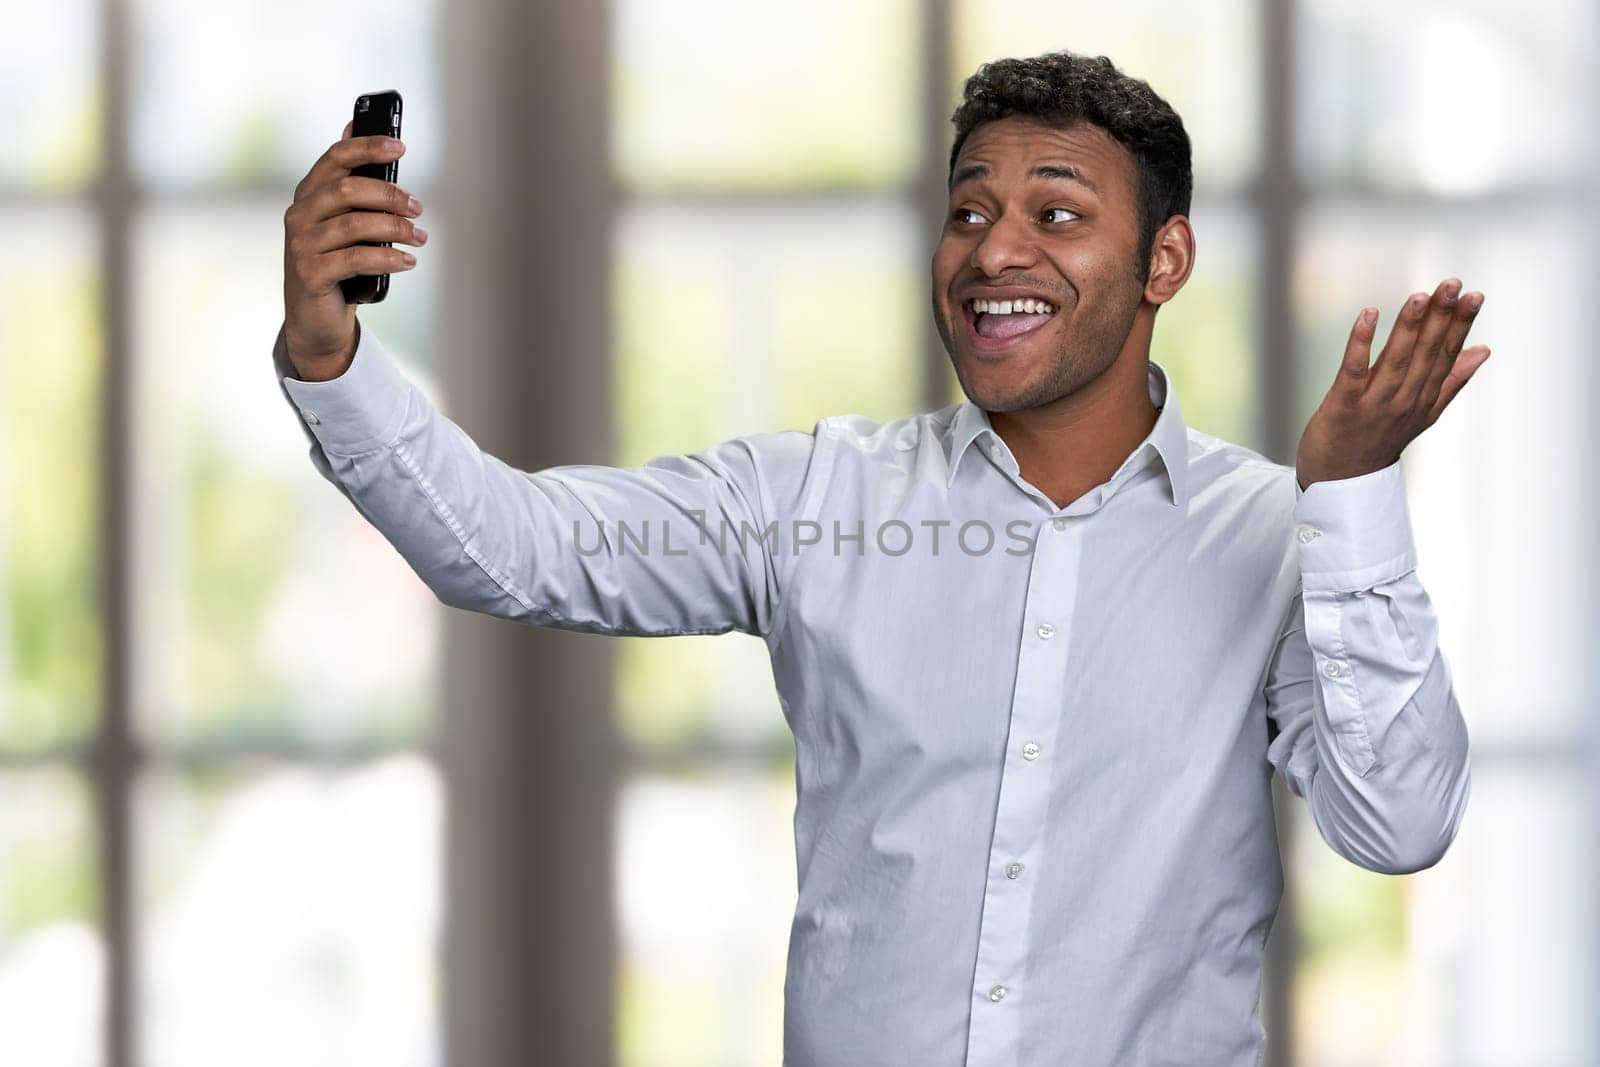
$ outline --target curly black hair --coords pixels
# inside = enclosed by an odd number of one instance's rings
[[[1138,172],[1139,236],[1135,266],[1140,279],[1146,276],[1156,230],[1171,216],[1189,214],[1193,183],[1190,141],[1178,113],[1144,81],[1123,73],[1105,56],[1090,57],[1063,50],[1029,58],[1005,58],[982,64],[965,83],[962,102],[950,118],[956,127],[948,175],[953,178],[955,162],[963,143],[977,125],[1012,115],[1030,116],[1067,129],[1085,121],[1103,130],[1132,154]]]

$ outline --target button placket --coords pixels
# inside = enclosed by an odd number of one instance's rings
[[[1018,1062],[1021,1031],[1015,1005],[996,1006],[1006,997],[1014,1001],[1026,972],[1036,880],[1025,875],[1025,865],[1018,859],[1036,847],[1047,811],[1052,775],[1042,757],[1052,750],[1063,714],[1061,684],[1065,658],[1069,657],[1084,527],[1066,522],[1064,516],[1045,517],[1060,532],[1035,539],[1017,650],[1017,670],[1007,731],[1006,758],[1002,761],[975,964],[974,1001],[968,1033],[967,1062],[974,1065]]]

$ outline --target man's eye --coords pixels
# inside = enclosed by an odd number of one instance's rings
[[[967,222],[962,216],[971,215],[981,218],[975,210],[957,208],[951,214],[952,219],[957,222]],[[1046,208],[1043,214],[1047,216],[1052,212],[1063,212],[1075,218],[1081,217],[1075,211],[1061,207]]]

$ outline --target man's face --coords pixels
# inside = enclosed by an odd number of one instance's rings
[[[1145,263],[1134,269],[1138,224],[1135,163],[1130,153],[1101,129],[1085,123],[1063,131],[1028,117],[1010,116],[980,125],[969,134],[956,161],[943,231],[931,262],[934,319],[964,392],[973,402],[989,411],[1016,411],[1049,403],[1099,376],[1114,363],[1128,336],[1144,290]],[[1049,317],[993,315],[981,327],[972,300],[994,290],[1004,300],[1016,288],[1053,306]],[[1082,179],[1029,175],[1034,167],[1076,172]],[[983,337],[982,333],[1009,334],[1032,326],[1016,337]]]

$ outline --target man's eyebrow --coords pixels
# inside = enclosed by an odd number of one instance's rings
[[[1077,182],[1083,185],[1098,196],[1100,191],[1094,182],[1079,169],[1070,165],[1041,164],[1033,167],[1027,174],[1030,179]],[[978,163],[967,165],[957,170],[952,176],[949,188],[952,191],[959,185],[967,181],[989,177],[992,173],[986,164]]]

